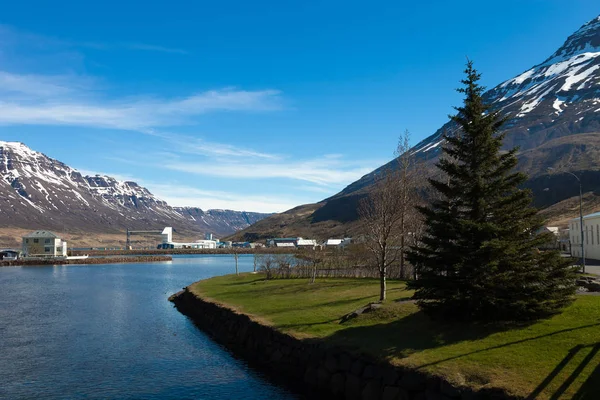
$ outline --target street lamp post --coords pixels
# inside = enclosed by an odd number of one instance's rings
[[[586,274],[585,273],[586,265],[585,257],[584,238],[584,223],[582,209],[582,186],[580,178],[578,177],[574,174],[568,172],[569,174],[573,176],[578,180],[579,186],[580,218],[581,241],[582,264],[582,273]]]
[[[576,178],[578,182],[579,186],[579,201],[580,205],[579,209],[580,217],[580,222],[581,244],[581,259],[582,273],[585,273],[586,266],[585,255],[585,250],[584,243],[585,245],[584,230],[584,224],[582,208],[582,185],[581,181],[579,177],[573,173],[565,171],[562,171]],[[548,168],[549,171],[553,171],[555,168]]]

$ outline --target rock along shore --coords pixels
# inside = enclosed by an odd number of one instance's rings
[[[366,355],[353,353],[345,349],[328,345],[319,340],[300,340],[254,320],[248,316],[224,306],[199,297],[187,288],[169,298],[180,312],[192,319],[195,324],[236,355],[246,360],[250,365],[266,372],[270,378],[312,398],[364,400],[380,399],[389,400],[397,400],[520,399],[506,394],[503,390],[486,388],[476,392],[468,388],[453,386],[442,379],[417,370],[394,366],[384,361],[374,359]]]
[[[128,263],[135,263],[158,262],[172,261],[172,256],[162,255],[158,256],[154,255],[152,256],[113,257],[102,257],[74,260],[49,259],[24,260],[24,259],[5,261],[0,261],[0,267],[15,266],[35,266],[58,265],[71,265],[94,264],[105,264]]]

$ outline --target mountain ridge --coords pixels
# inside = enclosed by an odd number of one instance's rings
[[[152,194],[149,190],[132,181],[120,181],[107,175],[84,175],[76,169],[32,149],[20,142],[10,142],[0,141],[0,225],[6,227],[32,229],[40,228],[92,233],[115,233],[130,229],[156,229],[172,225],[182,236],[193,237],[208,232],[221,236],[231,234],[271,214],[227,210],[205,210],[195,207],[172,207]]]
[[[561,185],[568,181],[566,177],[548,174],[548,168],[562,169],[566,171],[584,173],[589,179],[588,192],[600,191],[600,157],[581,157],[587,153],[600,155],[600,15],[583,25],[566,39],[562,46],[542,62],[484,92],[484,99],[496,110],[510,117],[502,130],[506,134],[503,149],[520,147],[518,169],[528,173],[531,177],[525,186],[533,190],[535,203],[540,206],[548,206],[546,199],[550,198],[556,203],[563,201],[574,195],[570,183],[567,190],[561,190]],[[359,199],[367,194],[376,176],[387,169],[394,168],[394,159],[345,187],[342,191],[320,202],[297,207],[281,215],[272,216],[236,234],[235,238],[260,237],[270,234],[292,234],[295,230],[306,235],[339,235],[345,232],[356,231],[357,207]],[[450,120],[431,135],[415,145],[411,150],[424,164],[424,168],[431,172],[443,146],[445,135],[453,135],[458,128]],[[301,219],[288,218],[292,213],[303,213]],[[302,209],[313,210],[308,218]],[[577,139],[578,135],[586,135],[584,141]]]

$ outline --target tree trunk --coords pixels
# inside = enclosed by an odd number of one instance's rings
[[[316,279],[317,268],[315,264],[313,267],[311,280],[311,284],[314,284]]]
[[[400,278],[403,279],[405,278],[404,275],[405,260],[404,259],[404,252],[405,242],[404,233],[402,232],[400,239]]]
[[[382,302],[386,300],[386,294],[387,289],[386,284],[386,267],[384,266],[380,268],[380,302]]]

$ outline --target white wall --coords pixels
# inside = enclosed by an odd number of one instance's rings
[[[584,218],[583,222],[585,258],[591,259],[600,260],[600,216],[596,216],[594,217]],[[571,256],[581,258],[581,231],[579,217],[570,221],[569,226],[569,237],[571,245]]]

